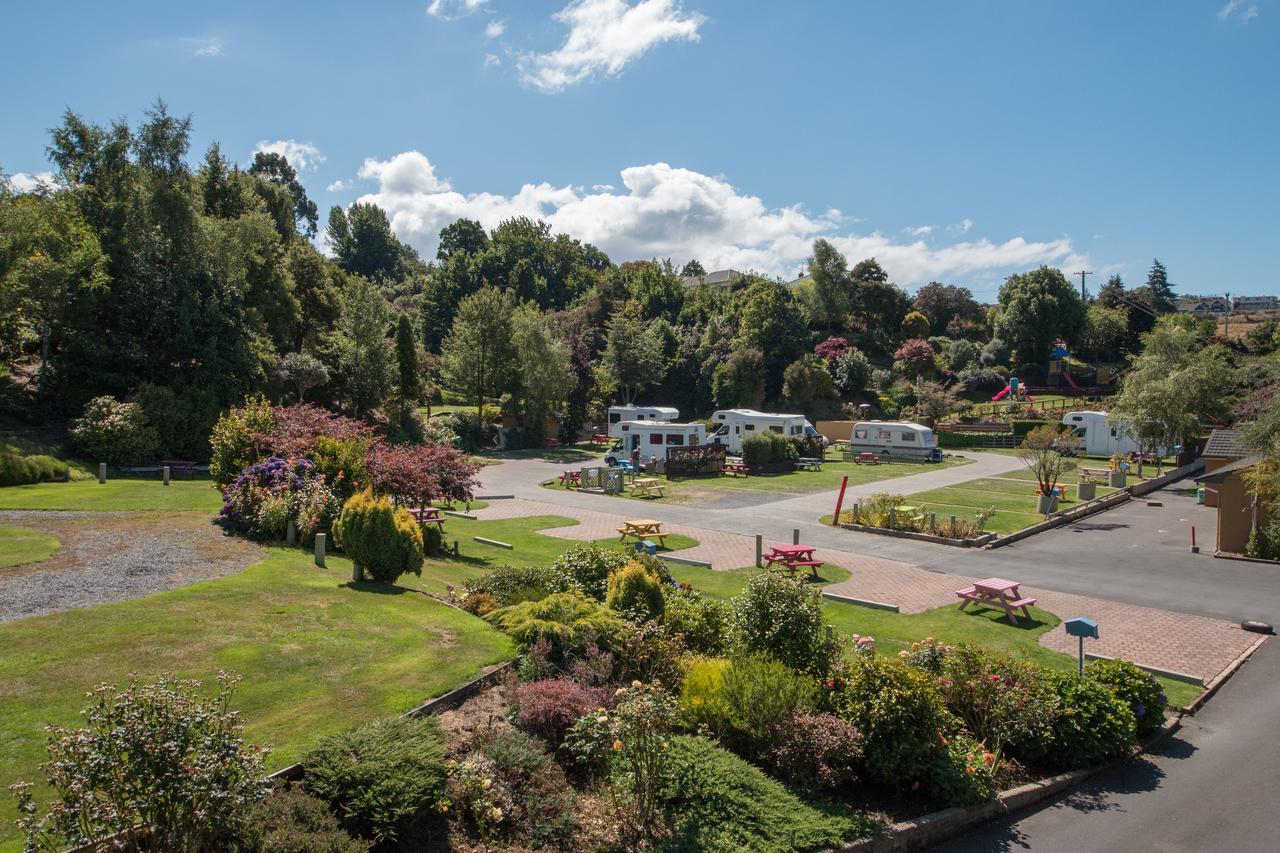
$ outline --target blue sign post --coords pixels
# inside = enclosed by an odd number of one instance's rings
[[[1079,641],[1078,672],[1082,675],[1084,659],[1084,648],[1083,644],[1086,637],[1097,639],[1099,635],[1097,621],[1084,617],[1078,617],[1064,621],[1064,626],[1068,635],[1078,637]]]

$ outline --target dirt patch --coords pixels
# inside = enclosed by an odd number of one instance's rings
[[[510,695],[516,683],[516,676],[512,672],[509,677],[490,688],[481,691],[467,700],[456,709],[443,712],[435,716],[448,737],[450,754],[458,754],[466,750],[476,731],[489,728],[508,729],[512,727],[506,717],[506,712],[512,701]]]
[[[204,580],[231,575],[262,559],[266,555],[259,545],[226,534],[206,514],[147,512],[124,513],[0,511],[0,523],[24,526],[50,533],[62,543],[61,550],[47,561],[7,570],[0,578],[0,621],[136,598]]]

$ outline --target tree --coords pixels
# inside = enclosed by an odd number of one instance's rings
[[[598,370],[598,383],[602,388],[620,393],[623,404],[630,405],[643,390],[661,381],[664,365],[661,345],[641,319],[639,309],[634,303],[628,303],[609,323],[605,348]]]
[[[849,350],[850,346],[848,341],[845,337],[832,336],[817,344],[814,348],[814,353],[825,361],[831,367],[839,357]]]
[[[462,218],[441,229],[439,246],[437,252],[437,259],[443,262],[458,253],[469,256],[477,255],[488,247],[488,236],[481,224],[474,220]]]
[[[1080,442],[1068,431],[1062,431],[1058,425],[1046,424],[1030,431],[1017,450],[1018,457],[1035,478],[1041,495],[1049,495],[1065,473],[1074,468],[1075,464],[1066,454],[1074,451]]]
[[[629,297],[639,305],[642,317],[646,319],[662,318],[675,321],[683,305],[685,289],[669,262],[628,262],[615,270],[625,282]]]
[[[931,427],[944,420],[957,410],[959,401],[954,391],[938,382],[921,382],[916,389],[917,402],[914,407],[915,416]]]
[[[1122,278],[1118,273],[1108,278],[1099,291],[1096,302],[1107,308],[1116,308],[1121,306],[1126,295],[1126,290]]]
[[[725,361],[715,368],[711,383],[712,395],[719,406],[727,408],[741,407],[755,408],[761,405],[765,397],[764,370],[764,357],[758,348],[735,348]]]
[[[918,311],[911,311],[904,318],[901,325],[903,333],[910,338],[923,338],[929,335],[931,328],[930,322],[928,317]]]
[[[981,357],[981,351],[975,342],[964,339],[953,340],[945,352],[948,368],[953,371],[958,372],[977,365]]]
[[[1080,335],[1077,350],[1085,359],[1098,360],[1105,360],[1114,358],[1119,355],[1120,346],[1128,338],[1129,324],[1128,312],[1123,308],[1106,307],[1100,300],[1088,306],[1084,327]]]
[[[899,329],[909,310],[910,300],[901,289],[890,283],[874,278],[860,282],[859,293],[862,319],[870,342],[883,351],[890,351],[898,339]],[[875,264],[864,274],[879,276],[885,275],[878,265],[872,261],[861,263],[855,267],[855,271],[868,263]]]
[[[1176,296],[1168,280],[1166,268],[1159,260],[1155,258],[1150,269],[1146,283],[1139,291],[1141,296],[1160,313],[1168,313],[1176,310]]]
[[[318,209],[316,204],[310,200],[294,169],[288,162],[286,157],[276,152],[255,152],[254,160],[248,171],[252,175],[286,190],[291,214],[290,221],[296,225],[298,231],[310,238],[316,235],[318,223]]]
[[[306,390],[325,384],[329,379],[329,373],[323,363],[315,356],[302,352],[291,352],[282,357],[279,364],[279,369],[283,380],[294,387],[297,393],[297,402],[301,403],[305,401]]]
[[[397,393],[402,411],[402,417],[406,417],[414,404],[418,401],[421,393],[421,381],[419,371],[418,351],[412,322],[407,313],[399,312],[395,336],[395,352],[397,368]]]
[[[374,284],[363,277],[355,276],[348,283],[342,297],[342,314],[338,324],[340,334],[336,342],[337,360],[348,400],[357,416],[376,408],[387,398],[390,391],[394,370],[391,351],[387,345],[387,334],[391,317],[391,309]]]
[[[930,371],[934,365],[937,353],[928,342],[917,338],[906,340],[894,353],[895,360],[902,362],[905,367],[917,375]]]
[[[847,396],[855,396],[862,393],[866,388],[871,376],[871,363],[860,350],[852,349],[842,354],[836,359],[834,367],[834,377],[839,391]]]
[[[690,259],[681,270],[680,274],[681,278],[700,277],[707,275],[706,271],[700,262],[695,259]]]
[[[843,326],[845,317],[855,309],[858,283],[850,275],[846,258],[827,240],[819,238],[814,242],[812,255],[808,262],[809,280],[802,284],[802,290],[797,295],[806,306],[811,325],[821,328],[837,329]]]
[[[999,305],[994,325],[995,334],[1009,344],[1018,360],[1018,366],[1022,369],[1046,363],[1053,346],[1058,339],[1073,341],[1085,323],[1085,309],[1077,291],[1056,268],[1043,266],[1033,271],[1010,276],[1000,290]]]
[[[379,282],[397,281],[416,269],[424,269],[416,251],[401,242],[393,233],[385,212],[375,204],[355,202],[345,211],[339,207],[331,208],[325,238],[334,253],[336,262],[346,271]]]
[[[787,404],[804,412],[810,412],[819,404],[836,398],[836,391],[833,379],[821,359],[814,356],[807,356],[796,360],[784,370],[783,397]]]
[[[925,285],[918,290],[914,299],[915,309],[929,318],[932,335],[952,334],[951,329],[953,325],[962,328],[967,325],[980,325],[983,321],[983,309],[974,299],[971,291],[967,288],[944,284],[934,281]]]
[[[807,349],[807,336],[804,320],[789,290],[781,283],[769,281],[758,281],[747,289],[743,297],[743,306],[740,314],[737,346],[756,348],[764,357],[765,392],[767,399],[777,399],[782,389],[782,374],[784,369]]]
[[[557,336],[549,316],[530,303],[523,303],[514,313],[512,320],[512,339],[520,374],[520,395],[527,422],[540,431],[547,417],[563,405],[577,381],[571,365],[570,346]]]
[[[493,287],[486,287],[462,300],[452,328],[443,345],[442,364],[445,382],[450,388],[475,400],[478,411],[482,419],[486,400],[497,396],[511,385],[515,366],[515,353],[512,343],[512,320],[514,305],[511,296]]]

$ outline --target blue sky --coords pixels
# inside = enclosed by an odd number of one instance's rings
[[[461,214],[487,222],[527,212],[606,249],[616,260],[657,256],[794,277],[816,236],[829,238],[854,261],[873,254],[908,289],[932,279],[965,284],[989,300],[1005,274],[1042,263],[1141,280],[1157,255],[1181,292],[1275,293],[1280,179],[1280,4],[1273,0],[1146,2],[734,2],[730,0],[455,0],[367,3],[91,3],[8,3],[0,163],[20,184],[46,170],[46,133],[67,106],[96,121],[139,116],[157,95],[195,119],[193,159],[214,139],[242,163],[264,142],[305,161],[302,177],[322,209],[367,197],[388,208],[398,233],[430,257],[439,227]]]

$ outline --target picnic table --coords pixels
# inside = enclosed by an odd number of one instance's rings
[[[1082,474],[1098,478],[1108,478],[1112,469],[1101,467],[1082,466],[1080,470]]]
[[[610,444],[612,440],[610,436],[606,433],[594,433],[591,437],[591,443],[596,446],[606,446]]]
[[[655,478],[636,478],[631,482],[633,496],[648,495],[648,496],[662,498],[663,496],[663,487],[661,481]]]
[[[776,564],[784,564],[793,575],[800,567],[808,567],[816,579],[817,569],[825,563],[814,559],[815,547],[800,545],[791,545],[789,546],[775,546],[763,557],[766,561],[766,567],[771,568]]]
[[[560,484],[570,488],[581,487],[581,470],[564,471],[559,477]]]
[[[555,449],[561,446],[558,439],[551,437],[543,439],[543,449]]]
[[[795,462],[797,470],[802,470],[821,471],[823,462],[822,458],[810,457],[802,457]]]
[[[616,467],[625,473],[634,474],[636,471],[636,465],[631,459],[617,459]]]
[[[1036,598],[1022,597],[1019,591],[1020,582],[999,578],[988,578],[956,592],[961,599],[960,609],[964,610],[970,603],[996,608],[1004,610],[1013,626],[1018,624],[1015,611],[1021,609],[1026,619],[1032,619],[1028,607],[1036,603]]]
[[[622,527],[618,528],[620,535],[620,542],[625,542],[629,535],[640,541],[656,539],[665,548],[665,537],[669,534],[662,532],[662,522],[651,519],[635,519],[624,521]]]
[[[442,531],[445,520],[441,514],[441,509],[436,507],[420,507],[408,509],[409,512],[421,526],[425,526],[431,523],[436,523]]]
[[[193,479],[196,466],[194,462],[187,460],[167,459],[160,461],[160,472],[166,466],[170,468],[170,473],[171,477],[176,478],[181,475],[187,479]]]
[[[734,460],[724,462],[723,472],[727,475],[748,477],[750,474],[749,467],[741,460]]]
[[[857,464],[881,464],[881,460],[880,456],[871,452],[858,452],[851,460]]]

